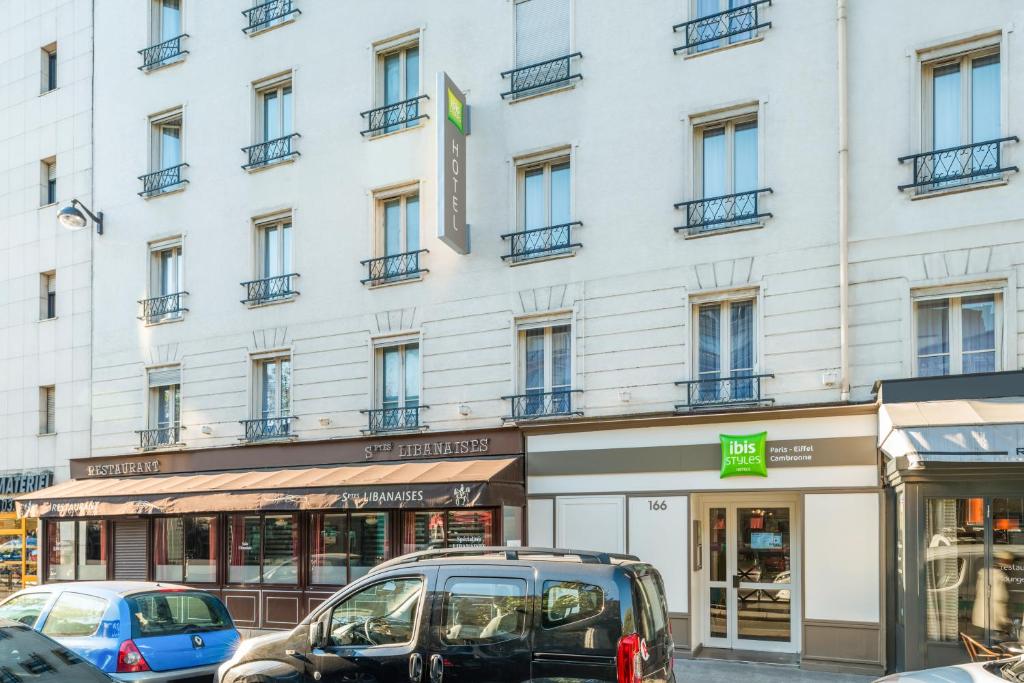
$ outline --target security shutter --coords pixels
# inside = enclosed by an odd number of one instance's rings
[[[180,385],[181,381],[181,371],[180,366],[174,366],[172,367],[165,367],[152,369],[148,371],[148,383],[151,388],[176,385]]]
[[[516,67],[527,66],[568,55],[570,51],[570,0],[521,0],[515,5],[516,55]]]
[[[55,387],[47,387],[45,390],[45,433],[50,434],[55,433]]]
[[[115,580],[134,580],[143,581],[147,580],[148,568],[147,542],[148,538],[148,523],[144,521],[135,521],[116,522],[114,530],[115,554],[115,562],[114,575]]]

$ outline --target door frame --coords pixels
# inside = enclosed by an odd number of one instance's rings
[[[803,552],[802,496],[798,493],[781,491],[776,492],[726,493],[709,493],[692,495],[691,519],[698,520],[702,528],[700,546],[700,567],[694,569],[691,585],[691,602],[695,645],[711,648],[799,654],[802,650],[803,598],[802,572]],[[730,606],[728,628],[729,636],[724,639],[711,637],[710,605],[707,595],[711,583],[708,577],[710,547],[709,510],[723,506],[727,511],[727,525],[733,538],[732,547],[727,560],[731,569],[735,569],[738,530],[736,510],[740,507],[788,507],[790,511],[790,565],[791,577],[790,600],[790,641],[784,643],[769,641],[742,640],[738,638],[736,598],[737,589],[727,585],[728,602]]]

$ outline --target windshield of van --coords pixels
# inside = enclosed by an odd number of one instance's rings
[[[231,619],[222,603],[215,597],[206,593],[195,591],[168,591],[132,595],[126,599],[132,616],[132,638],[150,637],[224,630],[234,628]]]

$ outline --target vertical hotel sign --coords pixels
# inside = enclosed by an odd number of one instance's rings
[[[451,80],[445,72],[440,72],[437,77],[438,177],[438,238],[460,254],[468,254],[470,250],[469,227],[466,220],[466,135],[468,120],[468,112],[465,95]]]

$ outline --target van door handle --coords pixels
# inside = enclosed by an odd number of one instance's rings
[[[441,683],[443,678],[444,670],[444,665],[442,657],[438,654],[431,655],[430,670],[430,677],[431,683]]]
[[[420,683],[422,677],[423,665],[423,660],[420,653],[414,653],[410,656],[409,665],[409,679],[411,683]]]

